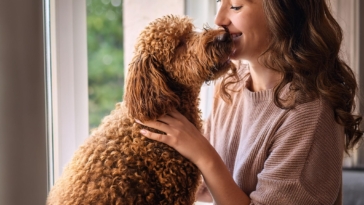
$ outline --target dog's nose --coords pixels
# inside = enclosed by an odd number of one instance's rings
[[[216,36],[215,40],[221,42],[225,42],[229,40],[230,36],[230,34],[228,33],[224,33],[222,34],[221,34],[217,36]]]

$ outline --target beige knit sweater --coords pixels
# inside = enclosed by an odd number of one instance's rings
[[[205,135],[220,155],[238,186],[251,198],[253,204],[302,205],[325,204],[323,205],[341,204],[342,161],[344,146],[344,128],[335,122],[333,110],[325,100],[317,100],[299,105],[295,109],[287,110],[278,108],[272,100],[273,91],[251,92],[244,87],[241,92],[232,93],[232,104],[228,104],[218,97],[214,99],[212,112],[205,126]]]

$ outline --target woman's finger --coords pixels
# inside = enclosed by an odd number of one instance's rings
[[[168,131],[168,125],[164,122],[158,120],[156,121],[148,121],[142,122],[138,120],[134,120],[138,123],[146,126],[149,127],[165,132],[167,128]]]
[[[165,114],[167,115],[164,115],[158,118],[157,121],[159,121],[169,125],[170,124],[175,120],[174,117],[169,114]]]
[[[173,109],[169,114],[172,118],[179,119],[179,120],[185,117],[176,109],[174,107]]]
[[[164,143],[168,145],[170,145],[170,141],[171,141],[170,139],[171,137],[167,135],[156,133],[154,133],[144,129],[140,130],[140,133],[146,137],[150,139]]]

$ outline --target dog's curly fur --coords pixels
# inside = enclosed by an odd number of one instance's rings
[[[110,204],[138,204],[142,205],[151,204],[178,204],[182,205],[193,204],[195,200],[195,194],[199,185],[201,175],[196,166],[173,149],[165,144],[150,140],[142,136],[139,131],[143,126],[135,123],[135,119],[143,120],[155,120],[159,117],[168,113],[175,108],[184,115],[200,130],[202,126],[198,105],[198,96],[203,82],[216,79],[235,66],[228,60],[234,46],[231,39],[224,29],[206,29],[202,32],[195,32],[190,19],[186,17],[169,15],[158,19],[151,23],[140,35],[135,48],[135,54],[129,69],[124,102],[118,103],[110,115],[104,118],[100,126],[94,130],[83,146],[80,147],[49,194],[47,201],[47,205]]]

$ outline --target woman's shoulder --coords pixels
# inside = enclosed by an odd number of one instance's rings
[[[321,117],[325,116],[335,121],[334,116],[334,110],[329,101],[321,97],[318,97],[318,98],[311,100],[304,101],[296,104],[296,106],[290,112],[294,115],[300,115],[309,117],[316,120]]]
[[[338,139],[343,137],[343,126],[336,122],[334,111],[330,103],[326,100],[322,98],[319,98],[303,103],[297,105],[286,113],[286,115],[282,121],[282,123],[278,129],[280,133],[287,133],[288,136],[292,134],[297,135],[305,135],[305,140],[314,140],[314,138],[327,138],[327,140]]]

